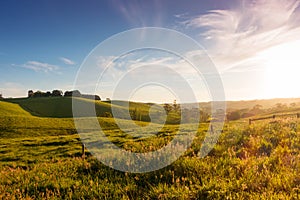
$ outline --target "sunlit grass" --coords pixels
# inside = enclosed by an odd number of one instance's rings
[[[300,130],[299,119],[294,118],[257,121],[249,126],[246,120],[226,123],[217,143],[209,154],[205,157],[200,159],[198,155],[209,125],[203,122],[197,129],[196,136],[191,146],[176,162],[162,169],[152,172],[138,174],[121,172],[110,168],[102,164],[87,152],[83,159],[81,149],[81,142],[71,118],[42,118],[30,116],[23,112],[21,108],[15,108],[15,116],[7,115],[13,111],[1,113],[0,122],[0,199],[227,199],[300,199]],[[159,149],[170,142],[178,133],[179,125],[163,125],[155,124],[151,126],[145,122],[137,122],[138,127],[144,128],[148,127],[147,131],[136,133],[126,120],[120,122],[125,129],[120,130],[112,118],[98,118],[108,139],[122,148],[134,152],[147,152]],[[181,127],[184,134],[188,134],[192,129],[192,124],[186,124]]]

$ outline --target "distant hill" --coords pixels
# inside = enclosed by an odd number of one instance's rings
[[[254,107],[254,106],[258,104],[262,106],[265,110],[266,109],[273,107],[278,103],[285,104],[288,106],[292,103],[295,103],[300,104],[300,98],[277,98],[275,99],[256,100],[238,101],[227,101],[227,105],[228,109],[245,109],[249,108],[250,109]]]
[[[267,109],[273,107],[278,103],[285,104],[288,106],[292,103],[296,103],[296,104],[300,105],[300,98],[275,98],[277,99],[271,99],[255,100],[251,100],[231,101],[226,101],[226,107],[227,111],[233,110],[244,109],[250,109],[254,107],[254,106],[258,104],[262,106],[264,108],[262,109]],[[201,106],[198,107],[206,109],[210,109],[211,105],[211,102],[201,102],[199,103],[186,103],[181,106],[183,107],[190,108],[197,107],[197,104]],[[219,103],[217,102],[216,102],[217,104]]]

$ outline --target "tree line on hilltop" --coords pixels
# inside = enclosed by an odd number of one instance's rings
[[[100,96],[99,95],[85,94],[80,94],[82,93],[78,90],[68,91],[63,92],[62,90],[53,90],[51,93],[50,91],[44,92],[37,90],[39,91],[34,92],[33,90],[29,90],[28,93],[28,98],[45,97],[80,97],[88,99],[97,100],[101,100]]]

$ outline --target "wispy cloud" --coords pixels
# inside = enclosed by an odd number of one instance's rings
[[[59,59],[65,64],[70,65],[72,65],[77,64],[75,62],[69,59],[64,57],[60,57]]]
[[[144,83],[150,81],[161,84],[174,89],[183,90],[183,85],[188,84],[198,95],[202,99],[209,100],[210,98],[207,92],[203,77],[198,73],[198,69],[196,69],[188,62],[182,58],[166,52],[157,54],[153,52],[146,52],[136,52],[128,54],[122,57],[106,56],[107,57],[100,56],[97,60],[93,71],[86,73],[83,84],[86,84],[92,82],[97,82],[92,80],[90,74],[101,74],[101,78],[97,80],[99,85],[99,93],[100,91],[107,96],[112,96],[116,86],[120,84],[123,89],[120,95],[128,95],[131,91],[130,87],[134,86],[138,87]],[[194,52],[188,52],[183,56],[189,59],[192,59]],[[87,91],[88,88],[82,88],[83,91]],[[164,97],[164,92],[159,95]],[[187,94],[186,97],[190,97]]]
[[[276,45],[300,39],[300,15],[297,9],[299,9],[300,1],[296,0],[275,0],[271,1],[263,0],[257,0],[255,1],[241,1],[242,3],[234,8],[227,10],[210,10],[207,14],[196,16],[182,22],[186,28],[190,28],[195,29],[200,28],[206,30],[200,34],[209,45],[208,51],[217,65],[222,70],[230,70],[244,63],[253,62],[253,59],[256,55],[265,50]]]
[[[36,61],[29,61],[24,64],[20,66],[22,67],[33,70],[37,72],[39,71],[47,73],[49,72],[53,72],[59,70],[60,68],[59,66],[46,63],[44,63]]]
[[[163,16],[162,5],[160,1],[158,0],[151,1],[151,3],[143,2],[136,0],[134,0],[126,2],[113,0],[111,2],[114,8],[131,24],[129,25],[141,27],[148,26],[161,26],[162,24]],[[148,12],[149,10],[153,10],[155,11],[155,15],[153,15],[153,12]]]

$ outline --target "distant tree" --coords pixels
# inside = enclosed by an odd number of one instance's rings
[[[95,100],[99,100],[100,102],[101,99],[99,95],[94,95],[95,99]]]
[[[200,122],[207,122],[209,120],[210,116],[208,113],[202,110],[200,110]]]
[[[131,119],[133,120],[137,120],[137,111],[138,113],[136,106],[135,109],[130,111]]]
[[[287,105],[286,104],[278,103],[276,104],[275,105],[275,109],[278,110],[282,110],[287,108]]]
[[[166,103],[165,102],[164,106],[163,106],[167,114],[169,114],[172,109],[172,106],[170,104]]]
[[[72,96],[75,97],[81,97],[82,96],[79,90],[73,90],[72,92]]]
[[[262,105],[258,104],[257,104],[251,109],[254,110],[260,110],[264,107]]]
[[[176,112],[180,111],[180,104],[177,104],[177,102],[175,99],[173,102],[173,110]]]
[[[65,97],[69,97],[72,96],[72,91],[65,91],[64,95]]]
[[[0,94],[0,100],[3,99],[1,92]]]
[[[256,115],[252,112],[245,112],[241,114],[241,118],[246,118],[251,117]]]
[[[52,96],[56,97],[57,96],[62,96],[63,92],[60,90],[53,90],[52,92]]]
[[[227,119],[230,120],[237,120],[241,118],[241,114],[240,111],[234,111],[227,114]]]
[[[34,93],[33,90],[29,90],[28,93],[28,97],[33,97]]]
[[[250,112],[255,115],[259,114],[263,112],[262,107],[263,109],[263,106],[259,104],[256,104],[251,110]]]
[[[46,93],[46,97],[50,97],[52,95],[50,91],[47,91]]]
[[[33,97],[43,97],[44,95],[44,93],[43,92],[38,90],[39,91],[34,92]]]
[[[70,96],[77,97],[81,97],[82,96],[80,92],[78,91],[80,90],[75,90],[71,91],[65,91],[64,96],[67,97],[72,97]]]
[[[85,94],[81,94],[81,97],[88,99],[95,100],[101,100],[101,98],[97,95]]]
[[[294,107],[292,108],[296,107],[297,104],[294,102],[292,103],[290,103],[290,107]]]

